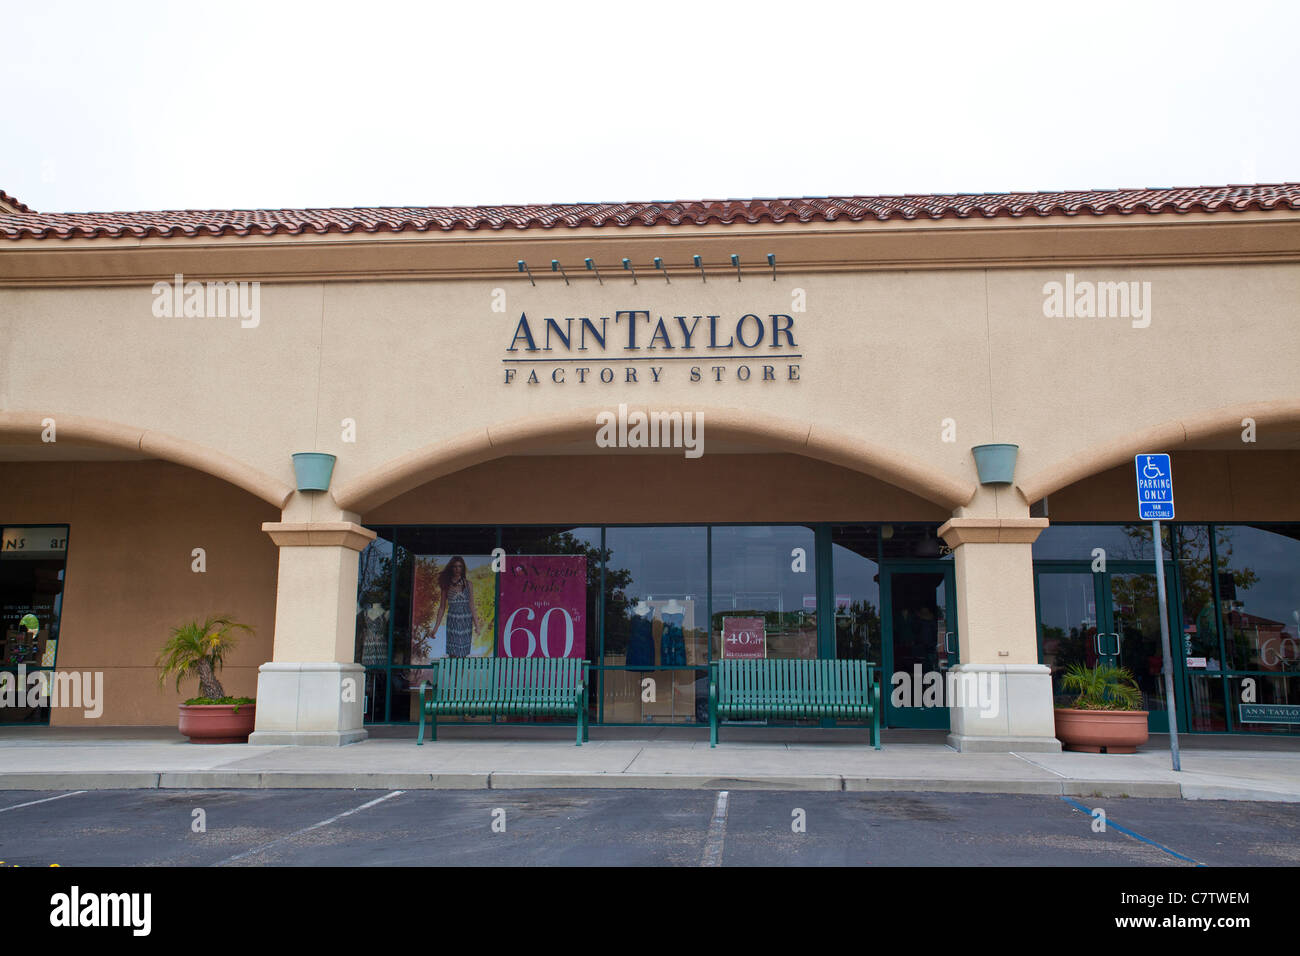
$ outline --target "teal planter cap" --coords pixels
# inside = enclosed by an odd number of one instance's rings
[[[980,484],[1012,484],[1019,445],[996,443],[974,446],[971,450],[975,460]]]
[[[296,453],[292,455],[298,491],[326,491],[329,487],[336,456],[330,454],[313,452],[311,453]]]

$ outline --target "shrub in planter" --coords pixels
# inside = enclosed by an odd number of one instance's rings
[[[227,655],[237,644],[236,631],[253,632],[251,628],[223,615],[200,621],[188,621],[174,628],[158,659],[160,687],[173,677],[178,692],[184,680],[198,678],[201,696],[190,699],[180,706],[179,731],[195,743],[244,743],[253,730],[255,721],[255,700],[251,698],[234,698],[227,696],[217,675]]]
[[[1141,709],[1141,693],[1130,670],[1110,664],[1099,664],[1092,669],[1075,663],[1068,670],[1062,682],[1063,690],[1077,694],[1073,708],[1056,708],[1055,713],[1055,729],[1064,749],[1097,753],[1134,753],[1137,747],[1148,739],[1147,721],[1148,712]]]

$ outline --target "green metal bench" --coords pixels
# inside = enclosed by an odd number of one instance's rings
[[[871,744],[880,750],[880,676],[877,666],[865,661],[847,660],[770,659],[758,660],[715,660],[711,665],[709,694],[710,746],[716,747],[719,721],[723,719],[766,719],[832,718],[869,722]]]
[[[437,716],[442,715],[514,715],[573,716],[577,721],[577,746],[588,740],[588,689],[586,683],[587,661],[567,658],[472,657],[468,658],[441,658],[436,663],[433,682],[422,682],[420,688],[420,725],[417,745],[423,744],[426,719],[431,725],[430,740],[437,740]]]

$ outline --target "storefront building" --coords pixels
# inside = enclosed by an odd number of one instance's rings
[[[227,692],[258,697],[256,743],[341,744],[364,738],[368,725],[414,721],[415,689],[440,655],[576,656],[589,661],[593,724],[693,725],[705,720],[709,663],[724,656],[869,659],[883,668],[886,726],[943,729],[959,750],[1055,750],[1052,710],[1067,666],[1115,660],[1135,673],[1156,731],[1167,728],[1151,525],[1137,521],[1134,455],[1172,453],[1177,515],[1162,527],[1178,723],[1185,733],[1300,733],[1300,184],[1095,192],[506,207],[41,214],[0,192],[0,670],[102,673],[102,709],[0,706],[0,720],[39,725],[172,725],[181,695],[159,687],[154,662],[171,626],[222,612],[254,627],[224,671]],[[973,448],[1016,445],[1008,481],[977,466]],[[299,453],[333,456],[317,490],[294,466]]]

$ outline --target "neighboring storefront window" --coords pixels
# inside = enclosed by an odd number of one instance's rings
[[[29,706],[34,675],[52,670],[56,664],[68,542],[68,526],[4,526],[0,540],[0,670],[11,675],[0,680],[0,723],[21,723],[44,724],[49,722],[49,706]]]
[[[1181,524],[1162,526],[1166,547],[1170,634],[1180,715],[1185,729],[1203,732],[1300,733],[1300,524]],[[1042,658],[1056,673],[1070,660],[1116,662],[1131,669],[1144,692],[1144,705],[1153,712],[1165,709],[1150,527],[1139,525],[1068,525],[1047,528],[1034,545]]]
[[[1229,680],[1229,694],[1235,730],[1260,733],[1300,733],[1300,525],[1240,525],[1218,527],[1215,540],[1216,574],[1221,623],[1228,669],[1234,673]]]
[[[1178,583],[1178,598],[1181,614],[1181,653],[1185,661],[1187,677],[1187,726],[1194,731],[1214,732],[1227,730],[1223,688],[1220,637],[1215,606],[1213,567],[1210,539],[1213,529],[1207,525],[1184,525],[1176,529],[1176,566],[1174,570]],[[1179,635],[1171,634],[1171,642],[1177,642]]]
[[[1051,525],[1042,531],[1033,544],[1033,557],[1035,561],[1052,560],[1097,560],[1099,548],[1107,561],[1154,561],[1153,534],[1150,523],[1114,525]],[[1166,557],[1169,558],[1169,526],[1163,524],[1162,531]]]

